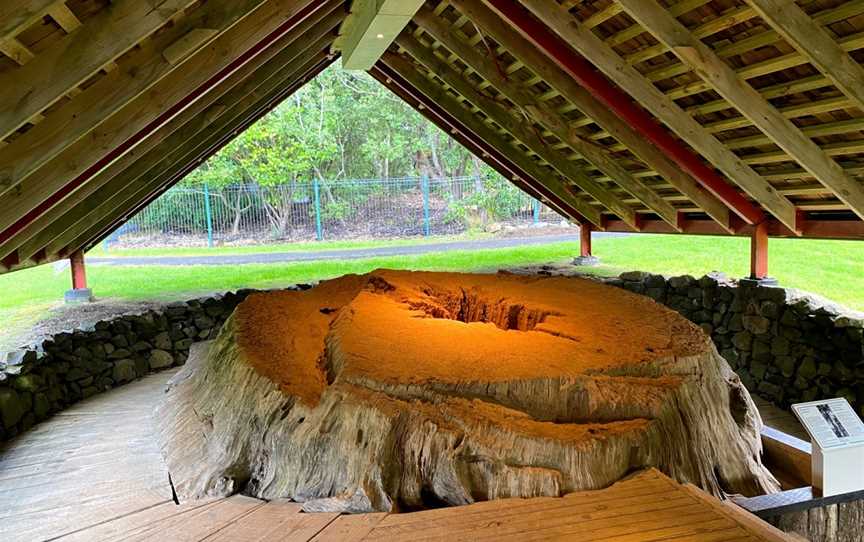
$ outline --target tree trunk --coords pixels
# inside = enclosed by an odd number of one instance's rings
[[[747,391],[700,327],[646,297],[581,278],[383,271],[325,281],[308,291],[279,291],[251,295],[232,313],[211,348],[193,352],[183,371],[174,378],[156,414],[159,440],[178,496],[181,500],[243,492],[264,499],[289,498],[303,503],[306,511],[366,512],[460,504],[497,498],[551,496],[609,486],[635,469],[655,467],[681,482],[691,482],[716,495],[726,492],[753,495],[778,489],[776,481],[760,462],[761,421]]]

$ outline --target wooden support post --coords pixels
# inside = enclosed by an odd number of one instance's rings
[[[751,238],[751,268],[750,279],[762,283],[767,281],[776,282],[768,277],[768,225],[767,220],[755,225]]]
[[[65,303],[75,303],[92,301],[92,291],[87,288],[85,267],[83,251],[79,250],[72,253],[70,257],[70,263],[72,282],[72,289],[65,293],[64,297]]]
[[[574,259],[573,264],[580,266],[591,266],[599,264],[599,258],[592,255],[592,238],[593,224],[585,222],[580,225],[580,255]]]
[[[586,224],[581,226],[580,231],[580,257],[591,257],[591,242],[592,238],[591,233],[591,224]]]
[[[82,251],[75,251],[70,257],[72,284],[73,289],[83,289],[87,287],[86,282],[86,276],[84,260],[84,255]]]

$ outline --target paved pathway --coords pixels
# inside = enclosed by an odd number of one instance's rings
[[[512,238],[481,240],[472,240],[396,246],[350,249],[249,254],[226,254],[207,256],[114,257],[87,257],[87,265],[154,265],[163,266],[186,265],[226,265],[249,264],[284,263],[309,261],[354,259],[423,254],[459,250],[477,250],[496,249],[564,242],[579,242],[579,235],[558,235],[523,238]],[[595,236],[604,235],[598,231]]]

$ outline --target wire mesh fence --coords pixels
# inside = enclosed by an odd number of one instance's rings
[[[552,210],[504,181],[475,177],[437,178],[414,177],[394,179],[367,179],[327,181],[308,181],[263,187],[256,184],[230,186],[217,189],[206,186],[172,188],[136,215],[105,240],[109,246],[197,246],[219,244],[255,244],[265,242],[335,239],[384,238],[459,234],[474,229],[482,229],[492,224],[526,225],[558,222],[562,219]]]

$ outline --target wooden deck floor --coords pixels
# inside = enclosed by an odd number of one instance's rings
[[[177,506],[173,503],[164,465],[152,437],[150,411],[170,373],[161,373],[83,402],[52,418],[0,449],[0,538],[3,542],[45,540],[80,541],[251,541],[444,540],[451,542],[466,540],[543,540],[556,539],[646,541],[728,541],[785,540],[784,535],[732,505],[719,502],[692,487],[679,485],[656,471],[647,471],[600,491],[576,493],[560,498],[514,499],[479,503],[467,506],[405,514],[373,514],[346,516],[302,513],[298,504],[280,501],[266,502],[242,496]]]

